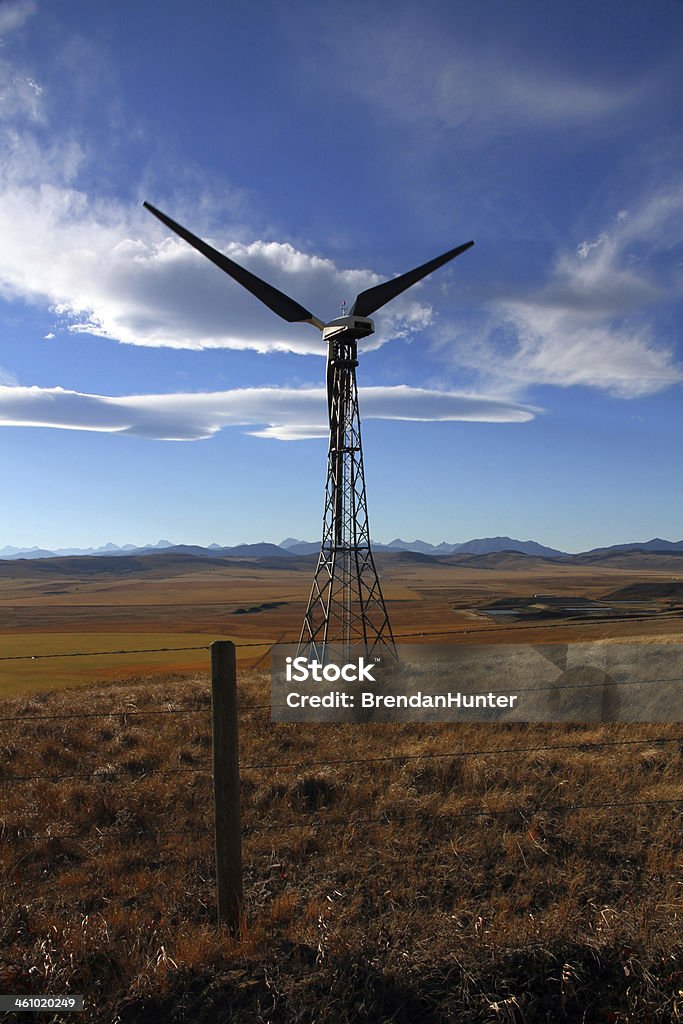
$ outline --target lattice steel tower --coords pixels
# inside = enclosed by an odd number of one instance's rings
[[[358,338],[368,336],[373,330],[372,321],[355,317],[343,317],[323,328],[323,336],[328,345],[327,387],[330,430],[321,549],[301,633],[299,649],[321,661],[333,659],[351,660],[353,649],[368,656],[396,656],[395,644],[371,548],[366,495],[356,374]]]
[[[474,245],[471,240],[404,274],[359,293],[349,313],[326,324],[299,303],[228,258],[150,204],[143,203],[148,210],[283,319],[291,323],[306,322],[320,330],[327,345],[327,402],[330,427],[322,545],[298,647],[325,660],[347,657],[352,650],[371,656],[396,656],[394,640],[371,549],[367,509],[356,376],[358,340],[372,335],[375,326],[369,316],[415,283]]]

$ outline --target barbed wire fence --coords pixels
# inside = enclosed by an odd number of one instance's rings
[[[201,774],[214,778],[214,826],[185,829],[97,829],[86,832],[38,832],[28,829],[10,829],[5,822],[0,822],[0,842],[23,844],[66,841],[79,843],[161,839],[214,833],[215,846],[218,921],[237,936],[243,922],[242,835],[276,830],[372,827],[383,827],[407,822],[462,821],[480,818],[527,820],[539,813],[567,815],[587,810],[665,807],[683,812],[683,798],[612,801],[567,802],[499,808],[479,806],[455,813],[421,812],[340,818],[307,818],[298,821],[248,822],[242,827],[239,796],[241,772],[272,771],[430,761],[454,761],[480,757],[506,757],[545,752],[587,751],[644,746],[683,745],[683,735],[531,745],[428,752],[409,752],[375,756],[240,763],[237,727],[238,716],[255,714],[286,705],[260,704],[238,704],[235,648],[264,647],[268,656],[272,643],[218,641],[211,644],[160,648],[2,656],[1,661],[187,651],[211,651],[212,703],[190,708],[123,709],[75,713],[21,714],[0,716],[0,723],[67,721],[82,719],[119,718],[126,724],[141,718],[167,716],[212,715],[213,765],[172,768],[115,768],[110,765],[97,765],[88,771],[54,774],[0,774],[0,786],[16,786],[36,782],[59,783],[71,781],[101,783],[123,777],[139,779]],[[437,631],[433,633],[401,634],[400,638],[450,634],[454,631]],[[647,680],[651,684],[682,680]],[[598,688],[600,683],[572,684]]]
[[[655,621],[665,618],[683,618],[683,609],[673,609],[644,615],[592,616],[580,620],[570,619],[554,622],[541,621],[526,623],[515,622],[514,628],[515,632],[541,628],[545,629],[577,628],[616,622],[637,622]],[[193,651],[209,651],[211,644],[172,647],[150,648],[118,649],[103,651],[79,651],[8,655],[0,655],[0,662],[6,662],[83,657],[112,656],[131,654],[169,653]],[[426,637],[459,636],[508,632],[510,624],[498,625],[492,623],[485,626],[474,626],[435,630],[427,630],[398,633],[394,633],[394,639],[422,639]],[[265,648],[264,659],[275,644],[270,641],[243,641],[235,644],[235,648]],[[298,644],[298,638],[287,639],[283,636],[275,643],[280,644]]]

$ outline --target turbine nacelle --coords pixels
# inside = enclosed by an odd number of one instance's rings
[[[324,341],[340,338],[344,333],[355,339],[366,337],[375,332],[374,322],[370,318],[353,315],[345,315],[337,318],[324,325],[322,332]]]

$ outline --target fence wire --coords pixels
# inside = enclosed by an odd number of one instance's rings
[[[284,762],[266,762],[250,764],[240,763],[240,771],[272,770],[298,768],[350,766],[355,765],[445,759],[453,760],[470,757],[512,755],[516,754],[576,750],[583,752],[602,748],[675,743],[683,743],[683,735],[670,737],[648,737],[640,739],[581,742],[568,744],[538,745],[527,747],[515,746],[504,748],[485,748],[461,751],[403,753],[357,758],[325,759]],[[29,775],[0,776],[0,784],[10,784],[34,781],[52,782],[80,780],[96,783],[108,782],[113,776],[124,775],[142,779],[154,776],[165,776],[181,774],[210,773],[212,769],[211,765],[169,769],[131,769],[98,764],[90,772],[52,775],[39,774]]]
[[[74,713],[68,712],[34,716],[20,714],[0,717],[0,723],[18,723],[32,721],[66,720],[83,718],[118,717],[130,718],[159,715],[173,715],[202,714],[211,710],[210,703],[200,707],[184,708],[138,710],[134,708],[101,712],[90,712]],[[605,689],[611,687],[656,685],[683,682],[682,677],[663,677],[663,678],[644,680],[604,680],[588,683],[566,683],[560,680],[550,685],[541,687],[517,687],[517,693],[536,692],[549,692],[557,689],[560,683],[563,689]],[[269,711],[291,707],[287,703],[268,704],[240,705],[238,709],[240,714],[264,710]],[[296,724],[298,723],[278,722],[272,724]],[[316,724],[310,722],[297,724]]]
[[[265,831],[316,828],[348,828],[371,825],[384,826],[403,824],[407,821],[454,821],[480,817],[518,817],[525,821],[538,814],[570,814],[578,811],[604,809],[619,810],[636,807],[655,806],[683,807],[683,797],[666,799],[591,802],[548,805],[516,806],[508,808],[495,808],[479,807],[460,812],[422,812],[341,819],[318,819],[290,822],[270,822],[258,824],[244,824],[243,829],[245,835]],[[8,835],[0,832],[0,839],[10,842],[27,842],[70,841],[79,842],[112,840],[157,839],[167,836],[183,836],[204,834],[214,831],[207,827],[173,830],[116,830],[111,832],[97,831],[86,834],[66,833],[51,833],[19,835]]]
[[[640,806],[683,806],[683,798],[592,802],[505,808],[475,807],[459,813],[436,813],[425,812],[344,819],[318,819],[293,822],[272,822],[245,825],[245,833],[298,828],[349,828],[363,826],[399,824],[406,821],[458,820],[476,817],[527,816],[543,813],[566,814],[589,809],[622,809]],[[485,756],[490,757],[575,750],[587,752],[604,748],[683,743],[683,735],[646,737],[637,739],[582,742],[438,752],[407,752],[358,758],[320,759],[242,764],[239,770],[250,771],[350,766],[367,764],[448,760]],[[10,775],[0,777],[0,784],[11,785],[39,781],[53,783],[78,780],[94,783],[108,783],[121,776],[141,780],[151,777],[191,774],[212,774],[211,766],[205,765],[167,769],[132,769],[100,765],[85,773]],[[0,839],[19,842],[159,839],[168,836],[204,835],[213,830],[207,827],[197,829],[98,831],[84,835],[61,833],[9,835],[5,827],[0,831]],[[120,717],[127,721],[140,717],[205,714],[211,709],[209,703],[199,707],[146,709],[126,708],[121,710],[0,717],[0,722],[11,723]],[[1,656],[0,661],[16,661],[54,658],[209,650],[208,645],[90,652],[56,653],[35,655]],[[396,634],[397,639],[491,631],[486,628],[477,630],[453,630],[430,633]],[[240,706],[239,713],[250,713],[287,705],[256,704]],[[602,682],[571,685],[571,688],[601,688],[624,683]],[[272,643],[244,642],[235,647],[258,647],[272,649]],[[634,685],[681,682],[680,678],[643,681]],[[556,687],[530,687],[528,691],[548,690]]]
[[[495,632],[512,628],[516,632],[528,629],[573,627],[624,621],[637,622],[650,621],[663,618],[683,618],[683,608],[649,614],[596,617],[584,620],[564,619],[558,622],[505,623],[499,625],[492,623],[485,626],[463,627],[440,630],[393,633],[394,639],[421,639],[425,637],[438,636],[470,635]],[[120,649],[104,651],[91,651],[54,652],[39,654],[10,655],[0,656],[0,662],[80,657],[111,656],[130,654],[163,653],[209,650],[209,644],[174,647],[134,649]],[[235,648],[272,647],[278,645],[295,645],[299,643],[299,636],[288,640],[282,637],[277,641],[249,641],[235,642]]]

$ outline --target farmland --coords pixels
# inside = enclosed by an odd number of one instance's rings
[[[260,561],[155,555],[132,558],[68,558],[0,563],[0,654],[25,660],[0,661],[0,696],[125,678],[131,675],[195,671],[207,663],[202,650],[162,651],[158,649],[199,647],[223,637],[244,645],[239,656],[243,666],[258,664],[268,647],[249,646],[298,639],[315,560],[311,557]],[[681,636],[683,599],[675,598],[683,572],[683,557],[650,555],[626,556],[597,563],[557,562],[509,553],[459,560],[436,560],[410,553],[378,556],[378,563],[395,633],[415,641],[544,643],[611,637],[625,639]],[[591,620],[572,611],[562,614],[533,595],[600,601],[629,587],[641,587],[636,597]],[[491,615],[491,604],[523,599],[542,611],[503,622]],[[43,659],[47,653],[87,652],[88,658]],[[95,651],[157,649],[157,653],[92,655]]]
[[[105,558],[0,564],[0,642],[1,660],[0,745],[3,767],[0,860],[0,988],[6,992],[83,992],[86,1021],[122,1024],[227,1020],[248,1024],[375,1024],[510,1024],[670,1022],[683,1020],[682,725],[367,724],[345,726],[272,724],[268,712],[267,643],[297,635],[312,571],[309,558],[287,566],[156,559],[136,564]],[[378,560],[395,631],[458,642],[540,642],[603,638],[682,640],[676,560],[648,556],[607,565],[557,564],[505,555],[459,565],[391,555]],[[239,673],[245,920],[241,942],[217,931],[215,920],[208,643],[223,636],[241,643]],[[497,622],[496,607],[513,613]]]

